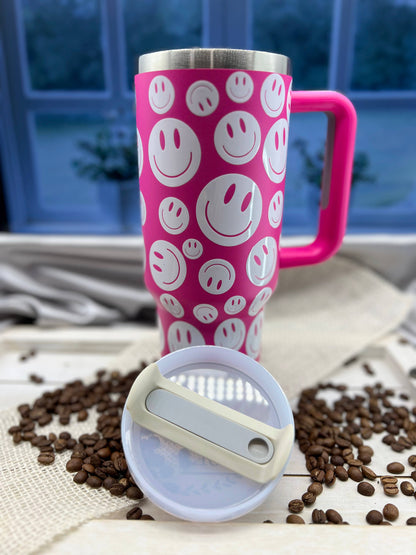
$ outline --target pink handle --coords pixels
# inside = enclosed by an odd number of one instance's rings
[[[328,130],[333,131],[333,138],[327,135],[327,147],[326,151],[329,155],[325,161],[324,175],[330,171],[330,186],[328,204],[320,207],[320,212],[318,232],[314,241],[310,245],[295,247],[282,247],[280,251],[280,267],[285,268],[313,264],[322,262],[332,256],[339,248],[345,233],[347,219],[355,140],[356,122],[356,113],[352,104],[346,97],[339,93],[331,91],[300,91],[292,93],[292,112],[325,112],[329,117],[329,123]]]

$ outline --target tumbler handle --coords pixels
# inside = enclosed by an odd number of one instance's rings
[[[340,248],[345,232],[348,212],[348,208],[353,162],[356,126],[356,112],[351,102],[342,94],[331,91],[298,91],[292,93],[292,112],[300,113],[309,112],[324,112],[328,117],[328,127],[326,143],[325,162],[323,175],[318,232],[312,244],[293,247],[281,247],[280,252],[280,268],[286,268],[319,263],[331,257]]]

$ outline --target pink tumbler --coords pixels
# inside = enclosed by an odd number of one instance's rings
[[[211,344],[239,350],[253,358],[259,359],[264,306],[277,285],[279,269],[322,262],[337,252],[345,232],[355,139],[356,113],[350,101],[339,93],[328,91],[293,92],[289,59],[283,55],[263,52],[221,49],[184,49],[145,54],[139,58],[139,73],[135,79],[137,111],[137,129],[142,227],[146,256],[145,283],[156,301],[162,339],[162,354],[189,346]],[[314,241],[308,246],[281,248],[280,241],[290,112],[325,112],[328,117],[328,130],[318,233]]]

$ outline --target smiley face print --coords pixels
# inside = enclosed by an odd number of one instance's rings
[[[199,282],[202,288],[210,294],[217,295],[224,293],[230,289],[234,283],[236,274],[235,275],[235,270],[231,263],[226,260],[220,259],[212,259],[201,266],[198,277],[199,277]]]
[[[273,196],[270,202],[268,212],[268,217],[270,225],[274,228],[277,228],[280,224],[282,219],[283,207],[283,195],[282,191],[277,191]]]
[[[238,314],[240,312],[245,308],[246,304],[246,300],[243,296],[239,295],[236,295],[229,298],[224,305],[224,310],[227,314],[232,315]]]
[[[237,103],[243,103],[247,101],[251,98],[254,88],[253,80],[248,74],[242,71],[238,71],[231,74],[227,80],[226,85],[226,91],[229,98],[233,101]]]
[[[186,102],[189,109],[195,115],[203,117],[207,116],[213,113],[219,104],[219,94],[217,89],[213,84],[208,81],[201,80],[192,84],[188,89],[186,95]]]
[[[200,241],[193,238],[191,238],[184,241],[182,245],[182,251],[186,257],[192,260],[196,260],[202,255],[203,251],[203,247]]]
[[[193,309],[193,313],[196,318],[202,323],[207,324],[211,323],[217,319],[218,315],[218,310],[213,306],[209,304],[197,304]]]
[[[183,202],[175,197],[167,197],[161,201],[159,208],[159,220],[164,230],[171,234],[176,235],[180,234],[187,228],[189,221],[189,213],[187,208]]]
[[[278,74],[270,74],[265,80],[261,88],[260,97],[261,103],[264,110],[267,115],[274,118],[279,116],[281,113],[285,104],[285,85],[282,76]]]
[[[263,164],[266,172],[270,180],[275,183],[280,183],[284,180],[286,173],[286,163],[288,143],[288,123],[286,119],[282,118],[277,121],[270,129],[266,137],[263,150]]]
[[[205,345],[205,341],[201,333],[192,325],[186,322],[180,321],[172,323],[168,330],[168,343],[170,351],[175,351],[184,348],[197,345]]]
[[[260,146],[261,136],[260,127],[257,121],[252,114],[244,111],[235,111],[228,114],[221,119],[217,125],[214,135],[214,143],[219,156],[227,162],[234,165],[242,165],[252,160],[255,156]]]
[[[238,174],[227,174],[214,179],[208,183],[201,192],[198,198],[196,210],[197,220],[202,231],[210,240],[219,245],[226,246],[233,246],[244,243],[256,230],[260,222],[262,211],[262,198],[259,188],[253,180],[246,176]]]
[[[174,87],[169,79],[163,75],[159,75],[154,77],[149,86],[149,102],[153,111],[158,114],[165,114],[172,106],[174,101],[175,95]]]
[[[180,120],[173,118],[166,118],[159,121],[152,129],[149,140],[149,160],[152,171],[157,180],[164,185],[171,187],[175,187],[183,185],[189,181],[195,174],[199,166],[201,158],[201,149],[199,141],[193,130],[185,123]]]
[[[230,348],[236,350],[240,349],[244,341],[246,329],[243,321],[237,318],[231,318],[222,322],[217,328],[214,335],[214,341],[215,345]]]
[[[276,240],[272,237],[265,237],[255,244],[251,250],[247,259],[246,266],[246,271],[249,278],[252,283],[257,286],[264,286],[271,280],[275,272],[277,263],[277,245]]]
[[[176,318],[182,318],[184,315],[184,309],[181,303],[173,296],[169,294],[162,294],[160,297],[160,301],[162,305],[170,314]]]
[[[157,286],[166,291],[171,291],[180,287],[184,281],[186,276],[186,265],[185,260],[181,252],[172,244],[167,241],[159,240],[153,243],[150,249],[149,258],[149,266],[152,277]]]
[[[259,357],[261,346],[261,342],[262,330],[264,318],[264,312],[260,311],[253,321],[248,331],[246,340],[245,347],[247,355],[255,359]]]

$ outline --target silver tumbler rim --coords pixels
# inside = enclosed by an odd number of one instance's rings
[[[161,71],[174,69],[217,68],[223,68],[262,71],[291,75],[291,61],[287,56],[280,54],[268,52],[237,49],[215,48],[190,48],[186,49],[167,50],[149,53],[140,56],[138,60],[138,69],[139,73],[154,71]]]

